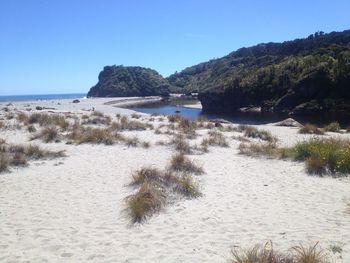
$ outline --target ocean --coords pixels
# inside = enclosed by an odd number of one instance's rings
[[[79,99],[84,97],[87,95],[84,93],[76,93],[72,94],[47,94],[27,95],[14,95],[4,96],[0,96],[0,102],[6,102],[25,101],[34,101],[47,100],[66,99]]]

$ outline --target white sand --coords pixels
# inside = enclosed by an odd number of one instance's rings
[[[238,141],[229,138],[230,148],[211,147],[209,154],[188,156],[204,166],[205,174],[197,176],[204,196],[193,200],[181,200],[169,206],[142,225],[131,226],[129,219],[123,211],[125,207],[124,198],[134,190],[126,185],[130,179],[131,172],[145,165],[164,168],[174,151],[170,146],[157,146],[154,142],[171,137],[164,135],[155,135],[154,131],[130,132],[153,144],[149,149],[127,147],[118,143],[112,146],[98,145],[68,145],[60,143],[39,144],[52,150],[66,150],[67,158],[32,162],[27,168],[13,169],[11,173],[0,174],[0,262],[228,262],[231,248],[235,245],[243,246],[273,240],[275,247],[284,249],[302,242],[319,242],[325,248],[332,244],[343,246],[343,259],[333,256],[335,262],[350,262],[350,215],[347,211],[347,202],[350,198],[350,178],[341,179],[313,177],[306,174],[302,163],[254,158],[238,155]],[[83,112],[94,107],[102,112],[129,114],[133,111],[102,104],[112,99],[89,99],[73,105],[69,99],[57,102],[13,103],[16,108],[23,108],[27,105],[52,105],[59,111]],[[310,136],[297,134],[297,129],[266,125],[258,127],[269,130],[279,138],[281,145],[291,145]],[[1,131],[1,137],[16,143],[27,141],[27,132],[14,130]]]

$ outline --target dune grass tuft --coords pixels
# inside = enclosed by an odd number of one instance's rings
[[[47,143],[55,141],[59,141],[60,134],[59,133],[58,129],[54,126],[51,126],[44,128],[38,133],[31,137],[32,140],[37,139],[41,139],[45,142]]]
[[[189,174],[181,174],[170,171],[164,171],[149,167],[143,167],[132,174],[132,179],[130,183],[131,186],[138,186],[140,187],[136,193],[131,195],[126,198],[128,211],[133,223],[142,222],[145,218],[150,216],[154,213],[159,211],[164,204],[167,203],[169,198],[173,198],[174,194],[179,194],[188,198],[196,198],[201,196],[198,185]]]
[[[215,131],[210,131],[208,132],[209,138],[208,136],[207,141],[208,145],[214,146],[227,147],[229,146],[227,141],[225,137],[221,132]]]
[[[327,132],[340,132],[341,128],[339,123],[337,122],[333,122],[331,123],[330,123],[323,128],[324,131]]]
[[[184,136],[185,135],[180,134],[176,134],[170,143],[171,144],[173,144],[176,151],[177,151],[180,153],[187,154],[191,154],[192,152],[191,146],[190,145],[188,141]]]
[[[323,135],[324,133],[323,131],[316,126],[311,124],[305,124],[304,126],[299,129],[299,133],[304,134],[310,134]]]
[[[127,206],[127,210],[129,215],[132,219],[133,223],[140,223],[153,214],[160,211],[163,206],[165,202],[165,198],[164,193],[150,182],[144,182],[136,193],[131,195],[126,198]]]
[[[203,168],[197,165],[187,157],[183,154],[176,154],[178,155],[174,155],[171,159],[169,168],[174,171],[181,172],[189,173],[200,174],[204,173]]]
[[[305,246],[301,245],[293,247],[288,251],[284,252],[276,251],[273,247],[272,242],[269,242],[263,245],[256,245],[251,248],[247,249],[236,248],[231,251],[232,254],[231,263],[328,263],[327,257],[323,250],[317,247],[318,243],[314,245],[310,246]]]
[[[32,160],[48,158],[53,158],[64,157],[65,155],[63,151],[59,151],[57,152],[45,150],[40,147],[36,145],[24,145],[10,144],[5,141],[1,140],[0,145],[0,172],[8,171],[10,166],[26,166],[29,160]]]

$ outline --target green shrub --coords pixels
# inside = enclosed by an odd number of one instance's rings
[[[320,162],[324,162],[325,169],[330,171],[332,173],[342,173],[342,174],[350,172],[350,143],[349,141],[333,139],[327,139],[323,140],[319,139],[314,139],[312,140],[298,143],[293,149],[295,154],[294,157],[297,160],[302,160],[304,161],[309,158],[314,158],[308,161],[314,164],[317,160]]]

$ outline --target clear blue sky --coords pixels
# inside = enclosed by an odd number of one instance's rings
[[[307,36],[312,33],[319,30],[326,32],[350,29],[350,0],[210,0],[80,0],[0,0],[0,95],[87,92],[97,81],[98,74],[105,65],[121,64],[131,66],[136,65],[153,68],[165,76],[189,66],[225,55],[241,47],[269,41],[279,42]]]

